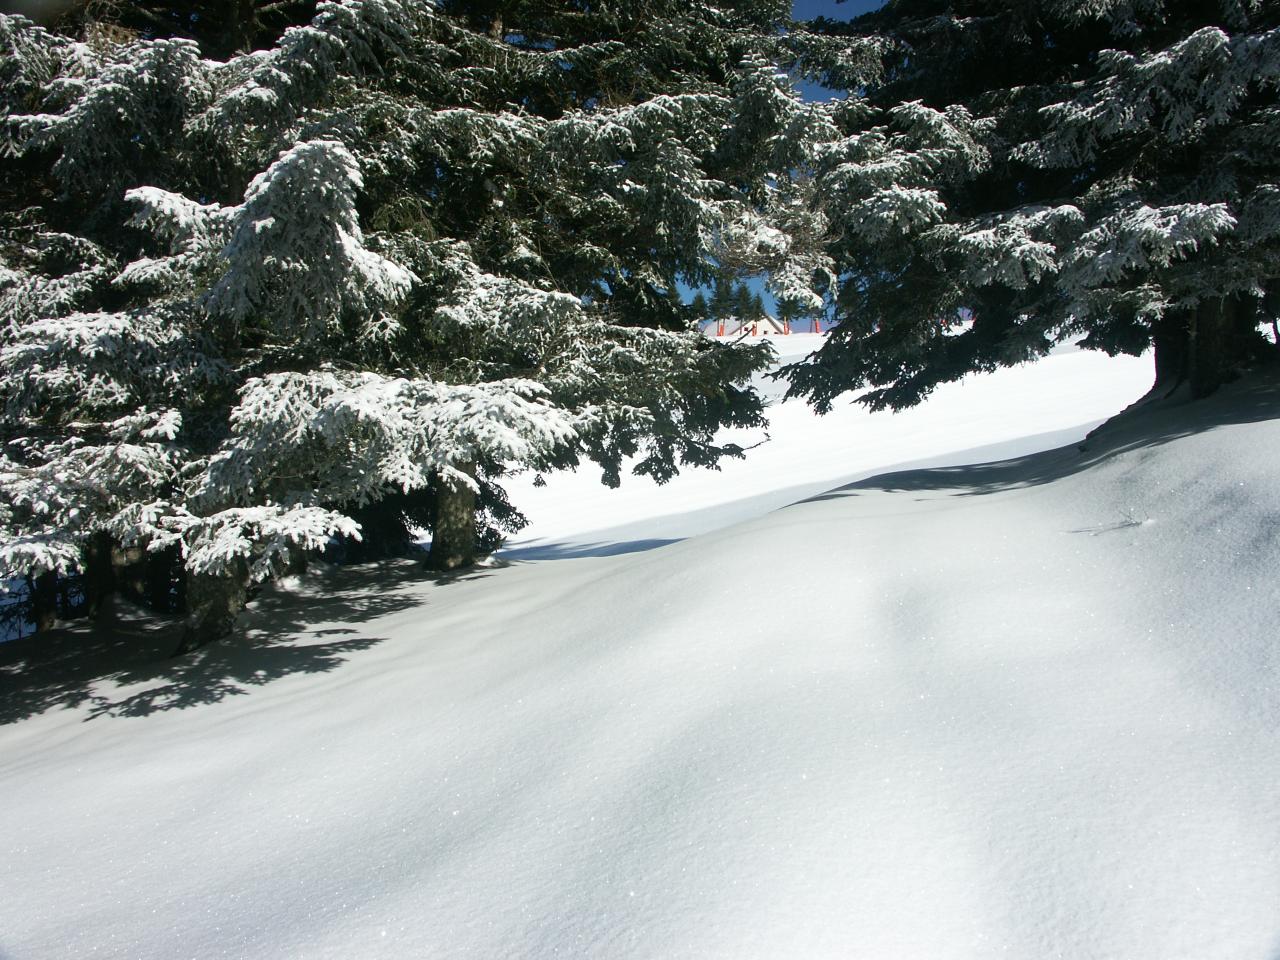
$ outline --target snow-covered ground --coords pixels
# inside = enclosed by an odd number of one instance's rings
[[[532,474],[509,483],[512,499],[532,521],[503,552],[510,559],[546,559],[627,552],[702,533],[757,516],[844,483],[905,466],[944,466],[1010,457],[1070,443],[1144,393],[1152,381],[1150,358],[1115,359],[1065,346],[1040,363],[1004,370],[993,376],[974,376],[939,389],[926,405],[894,415],[870,413],[849,399],[821,419],[801,402],[779,403],[786,384],[762,376],[756,384],[772,401],[769,430],[725,432],[724,436],[752,448],[745,459],[724,461],[720,470],[687,471],[664,486],[625,476],[621,492],[602,487],[598,470],[586,465],[579,473],[558,476],[545,487],[536,487]],[[821,345],[822,335],[801,334],[770,338],[782,364],[798,361]]]
[[[1071,352],[945,390],[921,410],[891,419],[842,410],[821,423],[791,404],[776,410],[772,442],[721,475],[686,478],[658,492],[633,482],[607,500],[575,478],[559,478],[527,504],[534,525],[502,565],[435,584],[414,580],[410,565],[315,571],[294,587],[258,599],[243,637],[159,668],[142,659],[99,678],[41,675],[0,699],[0,957],[815,958],[1109,958],[1275,960],[1280,950],[1280,672],[1276,640],[1280,389],[1269,383],[1240,383],[1195,406],[1137,410],[1077,445],[1027,457],[1025,451],[1073,438],[1144,391],[1147,367]],[[1011,462],[882,473],[902,461],[989,461],[1000,443]]]

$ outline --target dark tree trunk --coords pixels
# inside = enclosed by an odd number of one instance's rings
[[[181,609],[177,596],[181,558],[175,548],[162,551],[147,553],[145,563],[145,579],[146,583],[145,602],[150,609],[163,613],[171,613]]]
[[[1170,390],[1188,382],[1193,398],[1207,397],[1220,386],[1236,378],[1242,369],[1262,358],[1263,339],[1257,329],[1258,305],[1256,298],[1239,296],[1205,300],[1194,309],[1168,314],[1152,330],[1156,372],[1154,389]]]
[[[432,568],[445,571],[472,564],[477,557],[476,526],[477,492],[471,487],[462,483],[452,487],[442,481],[436,491],[435,520],[432,530],[432,543],[428,563]],[[474,479],[476,475],[476,464],[472,462],[457,463],[457,469]]]
[[[41,633],[49,631],[55,627],[57,619],[58,578],[54,572],[46,572],[28,580],[32,606],[32,617],[36,632]]]
[[[57,604],[58,616],[63,619],[69,619],[76,616],[80,609],[76,602],[77,596],[83,597],[82,579],[79,594],[76,589],[77,584],[74,578],[66,577],[58,579],[56,600]]]
[[[1197,398],[1208,396],[1223,384],[1236,379],[1242,369],[1260,359],[1259,349],[1262,339],[1257,329],[1257,300],[1253,297],[1238,296],[1202,302],[1196,313],[1192,334],[1190,377],[1192,395]]]
[[[98,620],[109,616],[111,608],[110,598],[115,589],[114,568],[112,562],[112,543],[109,534],[99,532],[91,536],[85,547],[84,554],[84,579],[85,613],[92,619]]]
[[[141,547],[135,546],[126,547],[118,543],[113,543],[111,549],[111,563],[114,586],[119,591],[123,591],[131,601],[145,602],[148,583],[146,557],[145,551]]]
[[[1189,326],[1189,315],[1185,312],[1176,311],[1165,315],[1153,328],[1152,337],[1154,350],[1155,374],[1154,391],[1168,392],[1187,380],[1190,351]]]
[[[376,502],[352,509],[348,513],[360,526],[360,537],[346,540],[330,552],[329,556],[341,563],[359,563],[408,555],[414,547],[414,538],[406,527],[404,504],[407,498],[405,494],[391,493]],[[430,526],[434,516],[427,518],[425,525]]]
[[[251,52],[255,47],[260,28],[259,14],[256,0],[233,0],[229,39],[232,55]]]
[[[238,617],[247,602],[249,581],[247,561],[238,557],[225,572],[218,574],[190,573],[187,578],[186,593],[188,611],[183,636],[175,652],[175,656],[186,654],[231,633]]]
[[[1227,307],[1221,299],[1203,302],[1194,313],[1190,334],[1190,381],[1193,396],[1197,398],[1208,396],[1223,382],[1223,370],[1225,363],[1226,345],[1223,341],[1227,323],[1226,319]]]
[[[292,549],[289,553],[288,560],[283,571],[284,575],[293,576],[301,576],[305,574],[309,568],[310,560],[310,556],[307,551],[300,549]]]

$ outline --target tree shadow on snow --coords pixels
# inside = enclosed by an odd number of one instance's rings
[[[180,621],[149,616],[123,606],[110,626],[75,622],[48,633],[0,644],[0,724],[9,724],[59,708],[83,708],[86,720],[103,716],[134,717],[216,703],[289,676],[333,671],[356,653],[380,643],[385,637],[363,635],[358,626],[421,604],[424,598],[412,588],[424,579],[417,564],[399,562],[312,570],[294,590],[267,589],[250,605],[233,635],[183,657],[172,657],[181,631]],[[472,570],[470,576],[446,578],[452,582],[477,576]]]
[[[626,541],[603,541],[586,543],[558,542],[549,543],[535,542],[502,550],[499,554],[500,559],[510,561],[552,560],[615,556],[648,551],[679,542],[682,538],[667,539],[641,539]]]
[[[1207,399],[1191,402],[1181,395],[1169,398],[1144,398],[1092,431],[1083,442],[1026,456],[1000,461],[886,473],[831,490],[801,502],[834,500],[869,492],[943,491],[962,496],[981,495],[1044,484],[1078,473],[1113,457],[1136,450],[1151,448],[1222,426],[1263,421],[1280,417],[1280,376],[1269,371],[1224,387]]]

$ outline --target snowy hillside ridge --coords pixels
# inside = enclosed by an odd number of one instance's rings
[[[803,402],[782,400],[787,384],[760,374],[752,383],[768,400],[766,428],[734,431],[730,437],[751,452],[743,459],[722,462],[716,471],[687,471],[660,486],[632,482],[615,491],[602,488],[592,470],[549,476],[546,486],[537,486],[531,473],[510,481],[509,488],[531,523],[505,546],[500,557],[523,560],[576,557],[626,552],[705,533],[754,517],[840,485],[904,466],[947,466],[1019,456],[1071,443],[1146,391],[1151,383],[1151,358],[1115,358],[1065,345],[1035,364],[1008,368],[943,386],[921,407],[892,414],[872,413],[854,402],[838,403],[828,415],[818,418]],[[824,336],[793,334],[772,342],[778,366],[798,362],[822,346]]]
[[[1280,937],[1280,812],[1273,800],[1280,755],[1280,669],[1276,641],[1280,384],[1253,378],[1196,404],[1145,404],[1080,443],[1000,462],[883,473],[662,548],[562,562],[519,562],[427,583],[405,565],[315,569],[290,590],[264,591],[241,634],[183,661],[146,661],[142,628],[127,618],[82,674],[19,673],[33,646],[5,644],[0,722],[0,778],[6,810],[0,849],[10,883],[0,903],[0,950],[7,959],[142,956],[764,958],[1112,957],[1271,960]]]

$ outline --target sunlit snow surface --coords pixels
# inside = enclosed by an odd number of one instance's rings
[[[952,465],[1011,457],[1070,443],[1144,393],[1151,384],[1150,358],[1113,358],[1068,347],[1039,362],[941,387],[926,405],[894,415],[870,413],[851,399],[839,401],[830,415],[818,418],[803,402],[780,403],[786,384],[764,376],[757,379],[761,391],[772,398],[769,430],[725,432],[724,436],[752,449],[744,460],[725,460],[720,471],[689,471],[660,487],[643,478],[625,477],[621,493],[601,486],[598,469],[586,465],[578,474],[560,475],[544,488],[535,487],[531,474],[508,484],[513,500],[532,522],[505,549],[509,558],[534,559],[626,552],[701,533],[762,514],[849,481],[905,466]],[[782,363],[797,362],[821,345],[824,337],[804,334],[771,338]]]
[[[1072,352],[945,390],[921,410],[894,419],[841,410],[822,422],[790,404],[775,411],[772,442],[722,474],[679,481],[658,494],[635,482],[607,500],[573,478],[525,496],[534,525],[504,565],[432,585],[413,580],[407,564],[314,573],[257,601],[245,636],[160,672],[142,663],[102,680],[6,687],[0,735],[0,957],[883,958],[1099,958],[1275,960],[1280,950],[1280,688],[1276,641],[1280,394],[1271,386],[1241,383],[1194,407],[1142,411],[1107,426],[1086,444],[1001,464],[883,474],[883,468],[914,459],[992,460],[966,451],[1006,442],[1005,455],[1113,413],[1144,391],[1148,366]]]

